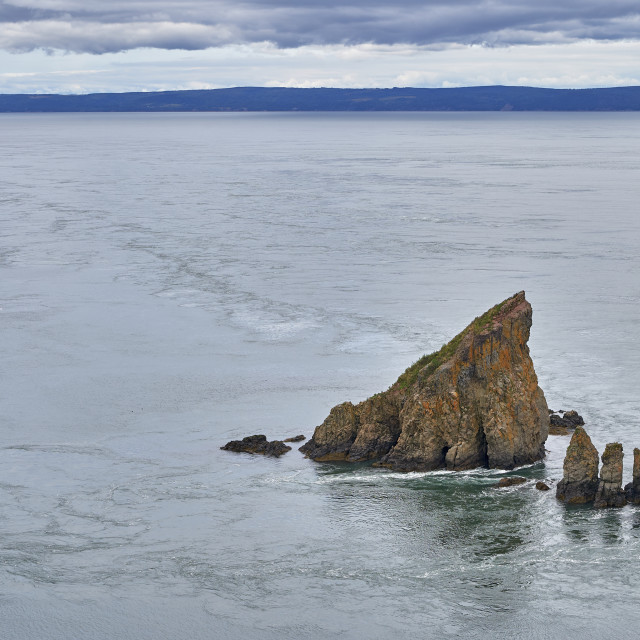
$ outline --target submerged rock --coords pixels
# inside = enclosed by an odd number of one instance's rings
[[[631,483],[628,483],[625,487],[626,498],[629,503],[636,504],[640,504],[640,449],[634,448],[633,478]]]
[[[549,415],[543,392],[539,387],[527,344],[532,322],[532,311],[523,291],[489,310],[438,351],[423,357],[406,370],[390,388],[356,405],[346,402],[333,408],[324,423],[316,428],[313,437],[299,449],[316,461],[344,460],[354,462],[375,459],[378,465],[399,470],[467,469],[481,466],[508,469],[534,462],[544,457],[544,443],[548,435]]]
[[[518,476],[510,476],[508,477],[503,477],[500,481],[493,485],[493,488],[503,488],[508,487],[525,483],[527,480],[526,478]]]
[[[598,508],[609,507],[623,507],[626,503],[625,493],[622,487],[623,461],[623,446],[619,443],[608,443],[602,456],[602,464],[597,492],[595,497],[594,506]]]
[[[563,502],[574,504],[588,503],[594,501],[598,486],[598,452],[583,427],[578,426],[575,430],[568,447],[563,466],[563,479],[557,484],[556,497]]]
[[[306,438],[303,434],[288,438],[284,438],[283,442],[300,442],[306,439]]]
[[[240,440],[230,441],[220,448],[224,450],[236,452],[241,452],[264,455],[271,457],[278,457],[291,450],[291,447],[287,445],[282,441],[277,440],[269,442],[265,435],[251,435]]]
[[[556,424],[550,424],[549,431],[549,436],[564,436],[569,435],[572,433],[570,429],[564,426],[559,426]]]

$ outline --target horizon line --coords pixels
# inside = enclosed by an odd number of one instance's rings
[[[332,86],[310,87],[271,86],[253,85],[237,85],[226,87],[222,87],[199,89],[144,89],[124,91],[99,91],[83,93],[12,93],[0,91],[0,96],[74,96],[79,97],[93,95],[121,95],[137,93],[177,93],[236,90],[242,89],[312,91],[325,90],[348,91],[379,91],[402,90],[437,91],[452,91],[464,89],[487,89],[494,88],[517,89],[531,89],[549,91],[566,91],[570,92],[591,91],[604,91],[640,88],[640,85],[626,85],[583,87],[550,87],[526,85],[487,84],[489,85],[464,85],[452,87],[391,86],[387,87],[342,87]]]

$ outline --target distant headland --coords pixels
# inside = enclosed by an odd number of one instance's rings
[[[580,89],[555,89],[513,86],[484,86],[484,87],[360,89],[239,87],[224,89],[118,93],[101,93],[82,95],[40,94],[0,94],[0,112],[9,113],[48,112],[221,112],[332,111],[336,112],[421,111],[556,111],[563,112],[640,111],[640,86]]]

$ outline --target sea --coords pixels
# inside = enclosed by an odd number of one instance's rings
[[[630,481],[634,447],[640,447],[640,113],[495,113],[236,113],[0,114],[0,636],[13,640],[154,640],[565,639],[638,638],[640,623],[640,507],[605,510],[564,506],[554,497],[569,436],[549,436],[545,460],[518,470],[400,473],[354,464],[315,463],[294,449],[279,459],[220,451],[226,441],[258,433],[273,439],[312,434],[334,405],[385,390],[419,356],[437,349],[488,308],[523,289],[534,310],[529,352],[551,409],[579,411],[598,450],[614,440],[624,444],[626,482]],[[502,491],[491,488],[501,477],[523,475],[528,482]],[[535,490],[540,479],[553,490]]]

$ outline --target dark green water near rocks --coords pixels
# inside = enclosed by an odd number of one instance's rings
[[[490,487],[506,472],[484,471],[397,474],[363,465],[315,464],[294,450],[277,460],[219,451],[223,442],[256,432],[279,438],[312,432],[333,405],[384,390],[416,358],[437,348],[490,306],[523,288],[534,309],[531,354],[551,408],[579,410],[597,449],[616,439],[626,448],[625,482],[630,480],[633,446],[639,446],[640,326],[639,116],[635,114],[467,114],[128,114],[0,115],[0,345],[0,614],[5,637],[20,639],[390,638],[636,638],[639,621],[640,507],[601,511],[583,507],[566,508],[534,484],[559,480],[568,437],[551,437],[545,461],[517,471],[528,483],[499,491]]]

